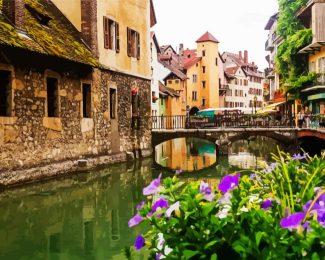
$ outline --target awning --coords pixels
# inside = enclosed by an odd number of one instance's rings
[[[325,86],[323,85],[317,85],[319,86],[315,86],[307,88],[301,91],[302,92],[307,92],[320,89],[325,89]]]
[[[286,103],[284,102],[286,101],[281,101],[283,102],[274,103],[264,107],[264,108],[261,109],[257,111],[257,114],[265,114],[277,112],[276,107],[281,105],[282,104]]]
[[[317,51],[319,52],[321,49],[321,47],[325,46],[325,42],[321,41],[317,42],[315,42],[305,47],[298,52],[298,53],[303,54],[311,54],[309,53],[313,54]]]
[[[275,113],[278,111],[274,109],[261,109],[263,110],[259,110],[258,109],[257,114],[268,114]]]

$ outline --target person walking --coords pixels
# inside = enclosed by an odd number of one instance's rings
[[[308,106],[307,108],[306,106],[305,113],[305,117],[306,127],[308,128],[310,127],[311,113]]]
[[[303,107],[302,107],[298,114],[298,127],[301,128],[302,128],[305,117],[305,115]]]

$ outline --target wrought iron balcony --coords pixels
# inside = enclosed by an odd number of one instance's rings
[[[271,51],[275,48],[274,47],[272,43],[272,40],[271,39],[267,39],[267,41],[265,43],[265,50],[267,51]]]

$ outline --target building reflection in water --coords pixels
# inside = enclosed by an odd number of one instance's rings
[[[127,246],[132,245],[137,234],[145,231],[140,228],[130,229],[127,224],[129,219],[135,215],[135,208],[144,199],[142,191],[160,171],[152,169],[152,159],[130,163],[121,164],[102,170],[72,176],[34,185],[6,191],[0,193],[0,259],[44,259],[57,260],[67,259],[71,260],[84,259],[123,259],[121,251]],[[215,168],[211,167],[202,172],[186,174],[180,176],[184,181],[199,180],[204,180],[214,185],[218,185],[218,179],[224,175],[242,168],[255,167],[257,161],[271,161],[269,154],[277,150],[276,144],[272,139],[257,138],[254,140],[234,142],[229,149],[230,157],[224,156],[218,158],[218,163]],[[195,169],[201,169],[215,163],[216,159],[214,144],[200,139],[176,139],[165,143],[156,148],[156,160],[163,166],[191,171]]]
[[[175,170],[180,169],[184,171],[195,171],[200,170],[215,164],[216,160],[216,153],[215,144],[208,141],[202,139],[192,138],[176,138],[178,139],[173,139],[156,146],[155,151],[155,161],[162,166],[171,169]]]
[[[142,191],[143,187],[149,184],[152,179],[151,160],[143,160],[130,165],[124,164],[113,166],[108,169],[90,173],[82,174],[68,178],[55,180],[48,182],[14,190],[7,190],[0,194],[0,259],[107,259],[122,258],[122,250],[127,246],[132,245],[137,234],[141,229],[135,230],[128,228],[127,222],[133,216],[135,207],[143,200]]]
[[[230,145],[228,152],[228,161],[229,165],[238,167],[240,169],[255,169],[263,167],[268,162],[272,161],[271,153],[276,153],[278,145],[280,149],[284,149],[284,146],[270,138],[257,136],[257,137],[250,138],[247,140],[240,140],[235,142]]]

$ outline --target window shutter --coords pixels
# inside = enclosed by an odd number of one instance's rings
[[[119,23],[117,22],[115,22],[115,42],[116,40],[115,44],[116,52],[119,53],[120,51],[120,43],[119,28]]]
[[[137,58],[139,61],[140,57],[140,34],[139,33],[135,34],[137,35],[137,43],[136,41],[137,47]]]
[[[109,28],[108,19],[109,18],[103,17],[104,33],[104,48],[107,49],[109,48]]]
[[[130,58],[131,56],[131,32],[130,28],[127,28],[127,54]]]

